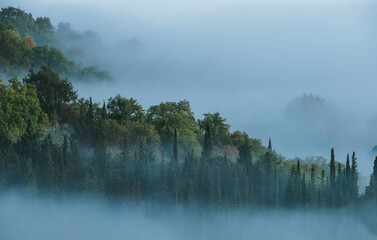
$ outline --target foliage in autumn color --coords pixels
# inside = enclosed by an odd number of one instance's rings
[[[23,40],[26,44],[28,49],[32,49],[32,48],[36,47],[36,45],[33,39],[29,36],[25,37]]]

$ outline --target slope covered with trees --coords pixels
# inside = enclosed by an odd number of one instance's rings
[[[107,80],[111,79],[110,74],[106,71],[101,70],[93,66],[83,66],[82,63],[73,61],[67,58],[61,50],[68,52],[66,44],[66,34],[74,32],[62,23],[56,31],[49,18],[45,17],[37,17],[35,20],[32,15],[18,8],[8,7],[0,10],[0,75],[7,75],[22,74],[26,72],[30,69],[38,70],[44,64],[51,66],[60,74],[66,77],[70,77],[81,80]]]
[[[5,189],[12,187],[25,187],[32,195],[43,194],[62,196],[71,192],[99,195],[118,200],[147,201],[174,204],[178,207],[192,205],[202,205],[225,208],[238,207],[329,208],[339,208],[371,200],[376,201],[377,185],[377,161],[370,179],[370,184],[363,195],[359,196],[357,181],[358,177],[356,154],[347,155],[343,164],[336,160],[334,149],[331,149],[329,165],[323,158],[287,159],[273,151],[271,139],[267,147],[263,146],[260,140],[251,138],[245,133],[239,131],[231,132],[229,126],[219,113],[205,114],[203,119],[196,120],[188,101],[160,103],[146,110],[134,99],[118,95],[102,103],[96,103],[89,99],[77,99],[77,94],[69,80],[60,77],[58,73],[49,66],[43,65],[38,72],[31,71],[21,82],[15,76],[7,84],[0,82],[0,119],[1,153],[0,162],[1,186]]]
[[[42,45],[56,41],[56,33],[48,18],[33,18],[19,9],[9,7],[0,11],[0,60],[1,72],[9,74],[29,69],[29,73],[21,82],[16,76],[6,82],[0,81],[0,184],[1,192],[16,188],[26,190],[30,196],[45,196],[62,197],[72,194],[84,194],[104,197],[111,200],[141,203],[150,202],[164,206],[173,206],[178,209],[200,207],[223,209],[315,209],[359,210],[368,211],[371,217],[365,220],[369,223],[377,220],[377,156],[375,161],[369,184],[362,195],[359,194],[357,160],[356,153],[342,157],[336,157],[334,148],[329,152],[330,162],[321,157],[287,159],[274,151],[271,138],[267,146],[263,146],[261,140],[250,137],[247,133],[239,131],[231,132],[229,124],[219,113],[206,113],[202,119],[196,119],[188,101],[172,102],[163,102],[145,109],[135,99],[117,95],[99,104],[91,99],[79,98],[67,76],[80,77],[84,68],[69,60],[56,48]]]

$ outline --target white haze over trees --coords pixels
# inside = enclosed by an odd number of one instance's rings
[[[66,45],[62,50],[70,59],[109,71],[113,79],[109,81],[86,82],[74,80],[73,84],[80,97],[93,97],[94,101],[101,102],[119,93],[128,98],[134,97],[146,108],[167,101],[189,100],[196,119],[208,112],[220,112],[234,130],[245,130],[250,137],[262,139],[263,145],[271,137],[274,144],[274,151],[288,158],[300,157],[309,162],[319,156],[329,159],[330,147],[336,149],[336,161],[345,162],[347,153],[355,151],[361,174],[359,178],[359,192],[364,192],[377,150],[377,127],[376,87],[377,33],[376,29],[377,3],[371,0],[316,0],[312,1],[292,0],[193,0],[189,1],[177,0],[37,0],[31,1],[1,0],[0,7],[15,6],[39,16],[48,16],[57,28],[60,22],[70,23],[59,27],[68,29],[68,34],[62,35]],[[13,240],[23,239],[40,240],[154,239],[158,240],[183,239],[298,239],[319,240],[376,239],[370,223],[376,212],[370,212],[370,219],[353,209],[354,217],[345,210],[334,211],[324,208],[317,211],[270,209],[245,208],[241,210],[178,209],[144,202],[136,204],[118,203],[93,198],[66,196],[57,198],[35,198],[15,192],[0,191],[0,239]]]
[[[37,16],[49,16],[56,27],[59,22],[69,22],[74,30],[84,32],[89,29],[99,33],[86,32],[86,36],[92,36],[90,43],[72,42],[86,51],[81,60],[108,69],[115,78],[115,82],[94,84],[76,83],[80,96],[92,96],[99,101],[119,93],[138,99],[145,107],[165,101],[189,100],[197,117],[206,112],[221,112],[233,128],[245,130],[253,137],[261,138],[264,142],[270,137],[274,140],[277,151],[288,157],[319,155],[327,157],[330,147],[335,147],[342,161],[348,152],[356,151],[359,156],[359,168],[364,175],[369,175],[373,160],[372,149],[377,143],[376,102],[375,90],[377,50],[376,45],[377,36],[375,27],[377,4],[372,1],[295,1],[291,0],[249,1],[210,1],[154,1],[146,0],[76,1],[58,0],[14,1],[4,0],[0,6],[17,5]],[[289,102],[305,93],[318,95],[326,100],[322,110],[317,107],[312,110],[305,106],[305,111],[310,111],[311,120],[307,121],[298,114],[288,115],[284,109],[294,107]]]

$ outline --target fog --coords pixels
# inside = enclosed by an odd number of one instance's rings
[[[59,22],[70,22],[73,29],[82,32],[92,30],[98,33],[98,41],[93,44],[82,44],[87,54],[80,60],[108,70],[114,77],[114,82],[91,84],[80,82],[74,84],[82,97],[93,96],[98,102],[119,93],[126,97],[134,97],[145,107],[165,101],[189,100],[198,119],[206,112],[219,112],[227,119],[233,130],[247,131],[252,137],[261,138],[265,144],[271,136],[275,150],[287,157],[319,155],[329,157],[330,147],[335,147],[337,160],[343,162],[348,152],[357,151],[360,171],[367,176],[370,172],[373,158],[371,150],[377,143],[376,77],[377,43],[376,21],[377,3],[367,0],[354,1],[322,0],[305,1],[287,0],[270,0],[266,1],[250,0],[193,1],[111,0],[107,1],[69,0],[36,0],[32,1],[2,0],[0,6],[18,6],[35,16],[49,16],[56,27]],[[312,110],[310,106],[302,108],[292,105],[303,93],[319,95],[326,103]],[[302,116],[304,112],[310,116],[310,121]]]
[[[330,212],[324,213],[307,213],[296,211],[273,211],[259,212],[255,210],[249,212],[219,211],[214,212],[209,210],[197,212],[164,210],[151,209],[146,206],[116,205],[84,198],[54,200],[50,199],[31,199],[22,195],[13,193],[14,194],[3,194],[0,200],[0,235],[2,239],[12,240],[25,239],[35,239],[42,240],[53,239],[60,240],[89,239],[93,240],[102,239],[161,239],[165,240],[176,239],[272,239],[308,239],[312,240],[327,239],[339,240],[356,239],[375,239],[364,225],[354,218],[349,217],[345,214],[334,213]]]

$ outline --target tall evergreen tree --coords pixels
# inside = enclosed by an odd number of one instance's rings
[[[33,169],[32,160],[30,157],[26,162],[26,168],[27,172],[26,176],[26,180],[29,194],[35,196],[37,193],[37,178],[35,170]]]
[[[190,207],[193,203],[194,199],[195,198],[194,193],[193,181],[191,179],[187,181],[185,193],[185,198],[186,202]]]
[[[55,170],[57,187],[57,193],[65,193],[66,187],[66,173],[63,155],[62,151],[59,147],[57,155],[58,158],[55,166]]]
[[[313,164],[312,164],[311,168],[310,183],[311,186],[310,187],[311,191],[314,192],[316,187],[316,179],[315,174],[316,176],[315,169],[315,168]]]
[[[280,206],[279,199],[279,187],[277,177],[277,168],[275,165],[274,174],[274,205],[276,208]]]
[[[173,159],[175,163],[178,163],[178,143],[177,130],[175,127],[174,132],[174,139],[173,154]]]
[[[71,155],[69,163],[68,161],[67,172],[67,177],[69,180],[68,185],[70,189],[75,190],[82,190],[84,186],[83,187],[84,181],[84,176],[85,174],[84,169],[82,164],[77,142],[78,141],[74,140],[71,143]]]
[[[218,167],[216,167],[216,181],[215,198],[216,204],[219,205],[221,204],[221,196],[222,198],[221,189],[221,181],[220,168]]]
[[[212,130],[211,125],[208,121],[205,132],[204,139],[203,153],[204,157],[209,158],[212,156]]]
[[[98,171],[97,160],[94,158],[91,163],[89,168],[86,174],[85,181],[85,188],[86,192],[90,193],[94,193],[98,188],[99,182]]]
[[[332,148],[331,151],[330,169],[330,182],[332,189],[335,189],[336,177],[336,172],[335,159],[334,148]]]
[[[350,194],[353,201],[355,201],[358,197],[359,196],[358,191],[358,173],[357,166],[358,168],[356,156],[354,151],[352,155],[351,169],[350,186]]]
[[[210,172],[209,167],[207,164],[206,167],[203,185],[203,195],[204,201],[206,204],[210,204],[212,200],[212,186]]]

